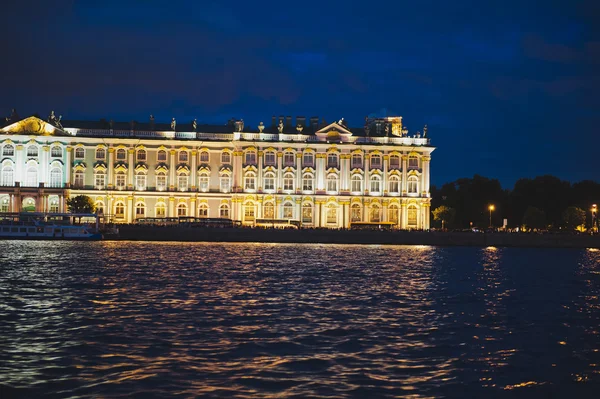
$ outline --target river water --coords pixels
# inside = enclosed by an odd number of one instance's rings
[[[100,242],[96,243],[0,241],[0,397],[136,397],[293,398],[319,397],[362,398],[395,397],[597,397],[600,384],[600,252],[595,250],[332,245]]]

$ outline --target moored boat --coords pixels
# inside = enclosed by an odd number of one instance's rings
[[[98,224],[98,216],[94,214],[49,213],[48,213],[0,213],[0,239],[49,240],[57,239],[62,240],[98,240],[102,239],[102,235],[99,231]]]

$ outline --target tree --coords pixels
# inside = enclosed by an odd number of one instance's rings
[[[74,197],[67,199],[66,204],[70,213],[94,213],[95,209],[94,203],[90,197],[85,195],[79,195]]]
[[[523,219],[523,223],[527,228],[532,229],[541,229],[546,227],[546,217],[545,212],[538,208],[531,206],[529,206],[525,212]]]
[[[434,220],[442,222],[442,230],[448,224],[452,224],[455,217],[456,213],[455,209],[442,205],[433,210]]]
[[[586,218],[586,213],[583,209],[573,206],[569,206],[563,213],[562,217],[566,227],[570,229],[576,229],[580,226],[585,226]]]

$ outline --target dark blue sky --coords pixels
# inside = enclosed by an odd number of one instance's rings
[[[105,0],[101,2],[21,1],[3,5],[0,32],[4,41],[0,66],[0,113],[8,114],[14,106],[21,116],[37,112],[44,116],[53,109],[65,119],[146,120],[151,113],[165,123],[173,117],[186,122],[196,118],[202,123],[224,123],[231,117],[242,118],[254,127],[259,121],[270,122],[271,115],[316,116],[332,121],[344,117],[353,126],[361,126],[366,115],[385,108],[401,115],[412,133],[428,123],[433,145],[438,147],[432,158],[432,182],[437,185],[476,173],[500,179],[505,187],[512,187],[516,179],[550,173],[571,181],[598,178],[598,136],[600,96],[600,5],[598,1],[512,1],[474,2],[418,1],[358,2],[309,1],[295,2],[204,1],[166,2]]]

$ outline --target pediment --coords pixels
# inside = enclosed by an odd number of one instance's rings
[[[316,135],[321,136],[333,134],[333,135],[348,136],[352,136],[352,132],[351,132],[341,125],[336,122],[333,122],[316,132]]]
[[[4,133],[18,134],[35,135],[68,135],[63,130],[35,116],[31,116],[3,127],[0,131]]]

